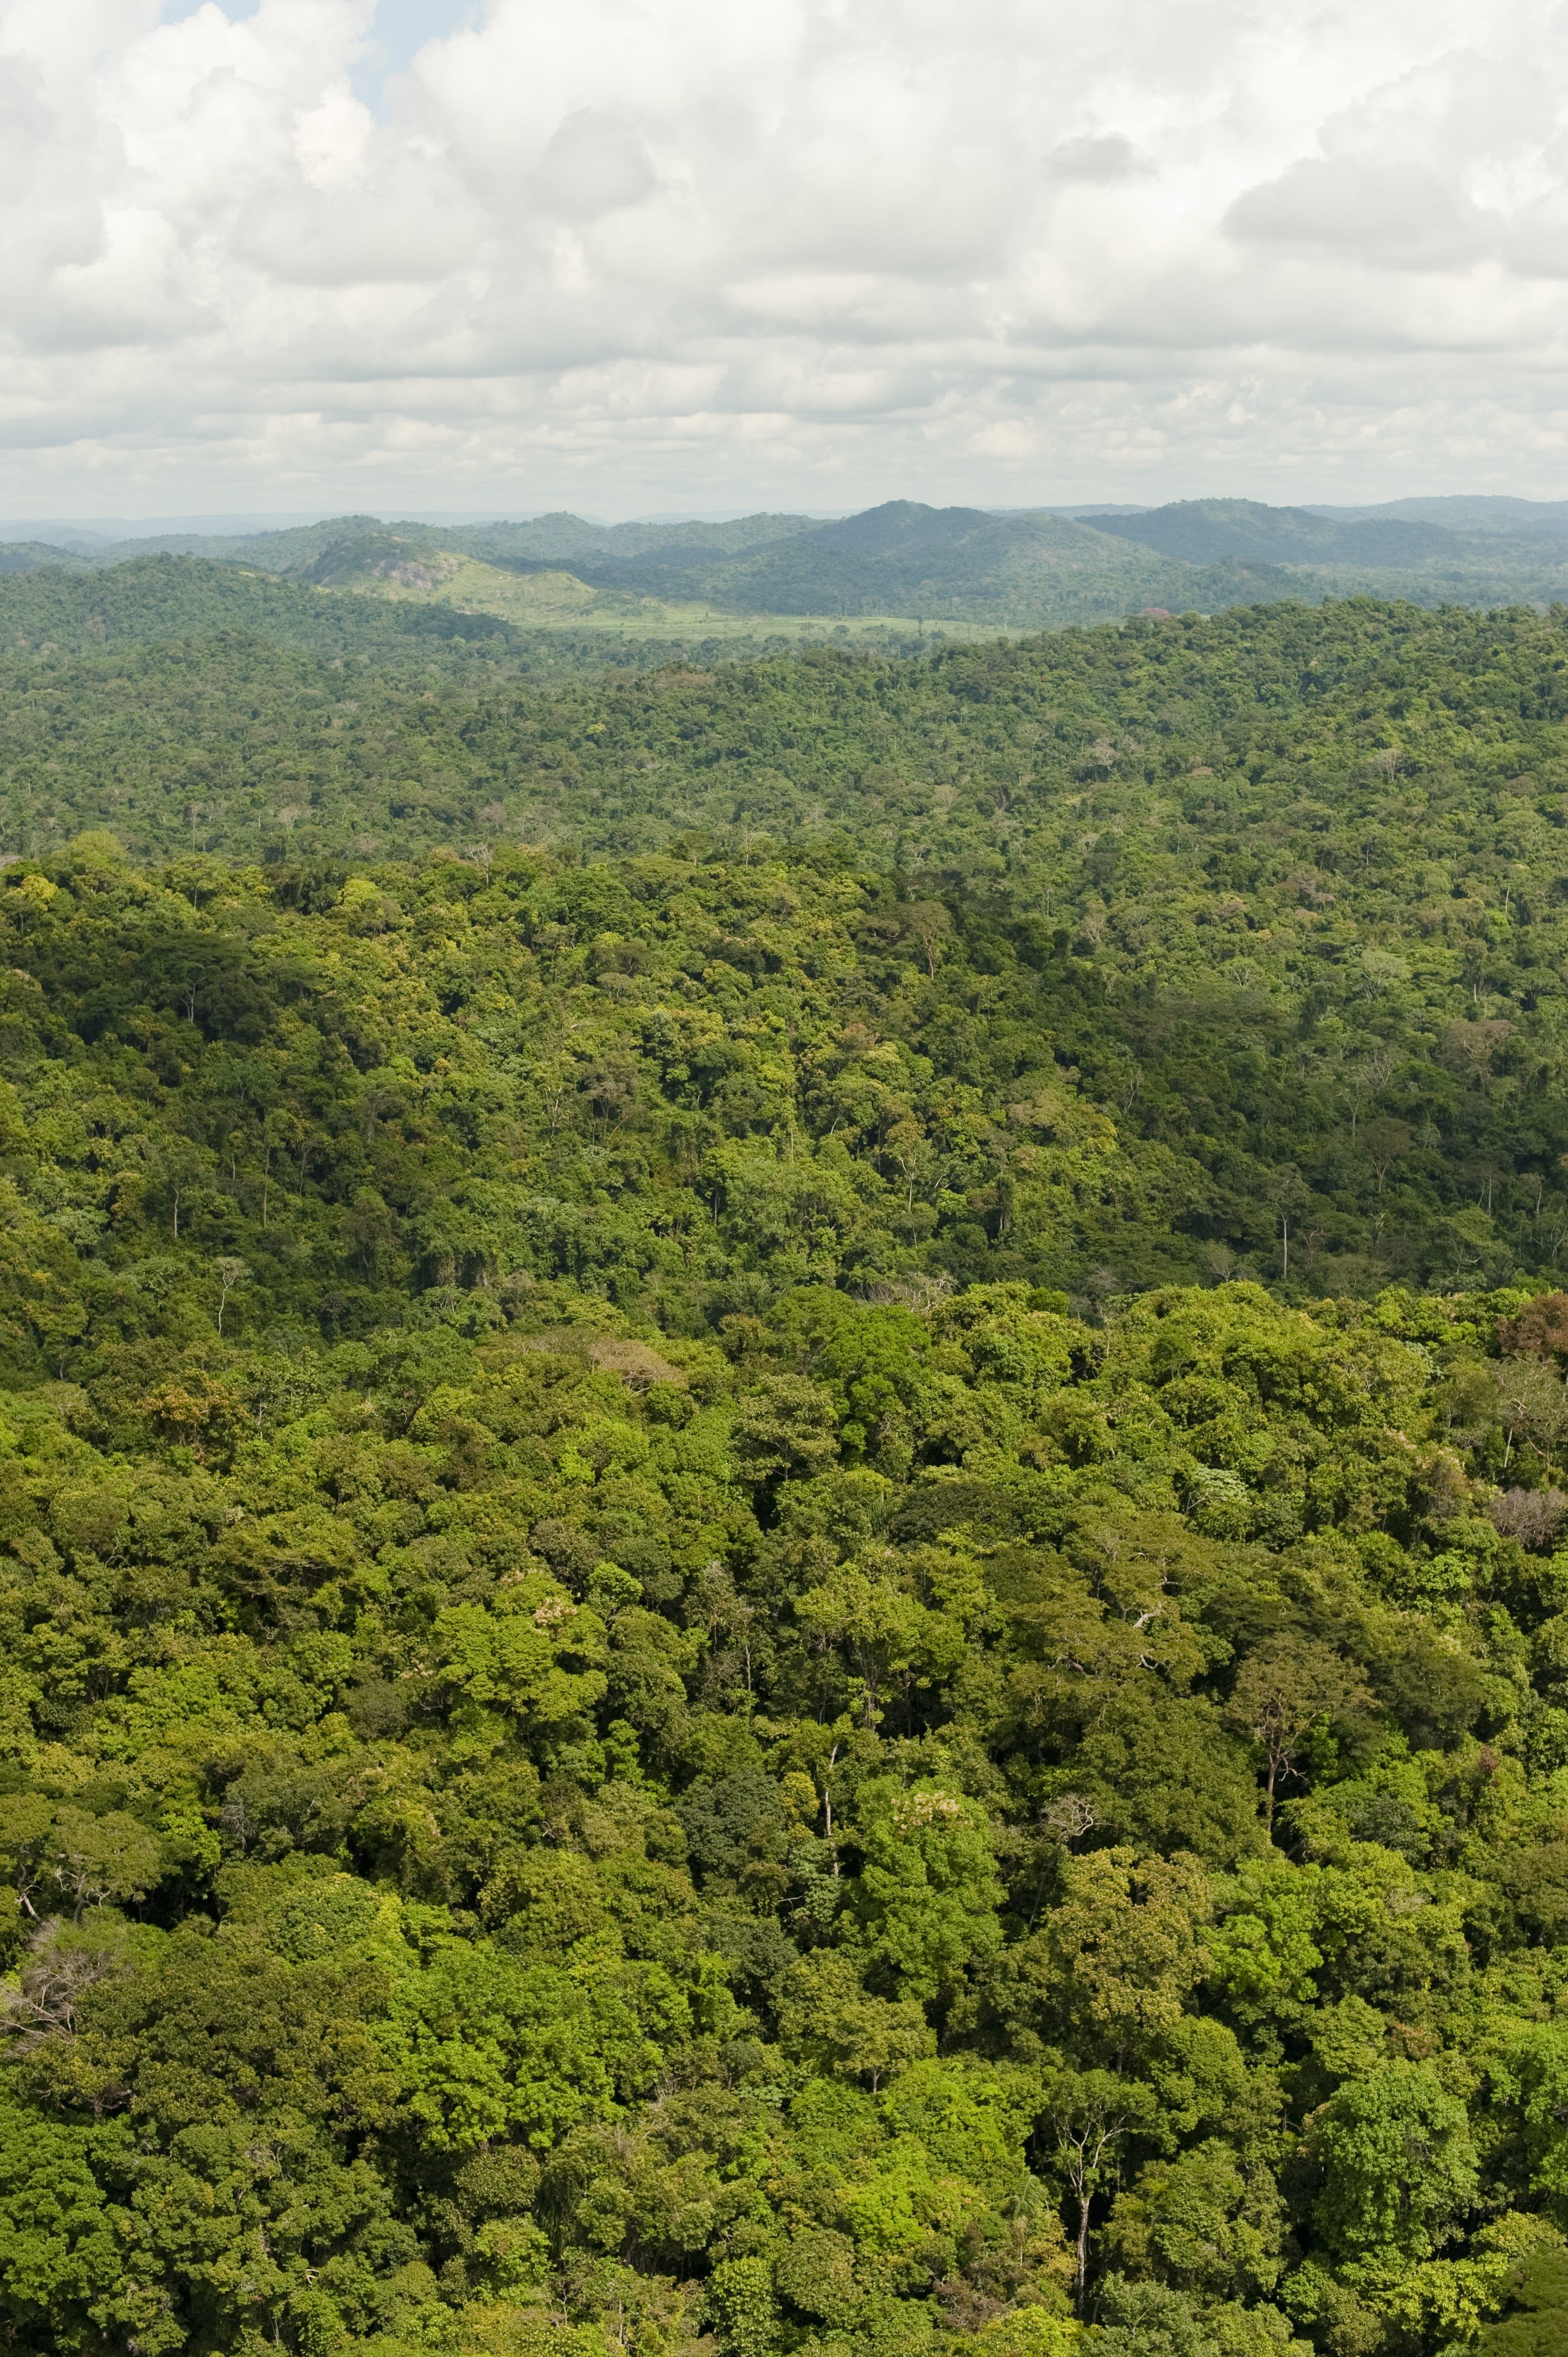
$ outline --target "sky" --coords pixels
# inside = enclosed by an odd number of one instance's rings
[[[1459,490],[1568,496],[1568,11],[1534,0],[0,0],[0,512],[12,516],[571,508],[604,516],[746,508],[849,510],[893,496],[997,506],[1221,495],[1347,502]]]

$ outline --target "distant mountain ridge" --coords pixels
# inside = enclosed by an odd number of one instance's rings
[[[569,518],[526,526],[446,535],[447,543],[511,568],[561,563],[595,587],[647,595],[685,594],[755,614],[897,614],[923,619],[974,619],[1042,627],[1160,606],[1177,611],[1294,597],[1311,603],[1333,594],[1412,595],[1423,603],[1548,602],[1568,588],[1568,547],[1552,533],[1459,532],[1417,517],[1337,518],[1246,500],[1204,500],[1143,511],[1106,510],[1069,516],[1046,509],[1006,513],[896,500],[852,516],[789,530],[788,517],[744,519],[728,527],[730,554],[708,535],[637,546],[623,527],[594,533]],[[760,522],[769,529],[746,546],[744,538]]]
[[[606,526],[561,511],[517,522],[504,521],[451,527],[360,513],[259,533],[205,534],[181,529],[106,544],[90,552],[93,564],[112,564],[151,554],[191,554],[252,565],[270,572],[293,575],[340,541],[357,536],[391,534],[408,546],[456,550],[500,565],[519,559],[555,564],[564,557],[591,554],[627,560],[695,543],[722,555],[814,528],[814,520],[804,516],[758,514],[725,522],[626,523]]]
[[[1300,509],[1279,509],[1243,500],[1202,500],[1178,502],[1133,515],[1108,513],[1079,519],[1084,525],[1152,548],[1189,564],[1207,565],[1251,558],[1271,563],[1337,563],[1412,570],[1435,559],[1458,557],[1466,552],[1456,534],[1429,522],[1378,518],[1343,522]]]
[[[739,520],[724,530],[731,545],[724,547],[708,526],[699,540],[687,526],[638,546],[631,526],[590,535],[571,518],[543,519],[530,526],[446,535],[446,544],[513,570],[562,565],[600,590],[631,596],[700,597],[723,609],[763,615],[893,615],[929,620],[972,620],[1038,627],[1070,619],[1104,617],[1162,599],[1186,587],[1167,564],[1047,510],[999,515],[984,510],[896,500],[830,522],[768,516]]]
[[[102,570],[180,554],[326,592],[427,599],[447,615],[500,615],[521,629],[559,627],[569,605],[573,628],[624,627],[634,613],[728,619],[729,630],[773,617],[912,627],[1036,630],[1156,610],[1209,612],[1228,606],[1369,594],[1434,605],[1547,604],[1568,597],[1568,504],[1478,497],[1403,500],[1358,511],[1213,497],[1140,509],[996,511],[895,499],[840,519],[765,511],[743,517],[605,524],[567,512],[451,526],[353,514],[251,534],[164,533],[85,551],[32,543],[0,544],[0,572]],[[546,576],[536,590],[518,587],[517,576]]]
[[[1458,495],[1408,498],[1370,506],[1331,506],[1308,503],[1305,512],[1347,520],[1369,518],[1406,519],[1438,523],[1453,530],[1509,533],[1549,532],[1568,533],[1568,501],[1536,501],[1503,495]]]

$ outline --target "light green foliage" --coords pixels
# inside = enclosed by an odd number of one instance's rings
[[[709,2278],[707,2296],[709,2309],[721,2329],[725,2348],[736,2357],[768,2357],[779,2345],[779,2322],[770,2270],[763,2259],[745,2258],[721,2262]]]
[[[988,1824],[983,1811],[960,1795],[929,1786],[901,1787],[875,1778],[861,1786],[857,1797],[857,1837],[863,1859],[855,1891],[857,1947],[874,1976],[887,1975],[899,1995],[931,2002],[961,1987],[966,1969],[995,1953],[1003,1936],[996,1910],[1004,1895],[996,1875]]]
[[[1477,2156],[1464,2106],[1426,2064],[1389,2063],[1361,2081],[1349,2082],[1336,2093],[1314,2126],[1313,2146],[1324,2179],[1314,2216],[1330,2249],[1344,2257],[1423,2259],[1438,2245],[1477,2190]]]
[[[96,2326],[107,2321],[121,2267],[121,2249],[92,2165],[94,2138],[77,2128],[42,2123],[38,2116],[8,2101],[0,2115],[0,2259],[5,2318],[13,2339],[52,2338],[55,2346],[71,2350],[93,2343]]]
[[[1560,2024],[1537,2023],[1519,2034],[1491,2063],[1490,2073],[1495,2100],[1515,2112],[1530,2190],[1555,2195],[1558,2219],[1568,2219],[1568,2039]]]
[[[990,2357],[1074,2357],[1083,2343],[1083,2328],[1074,2319],[1057,2316],[1040,2306],[1016,2309],[989,2324],[979,2337],[979,2347]]]
[[[1313,1868],[1289,1870],[1282,1860],[1273,1857],[1245,1864],[1220,1900],[1219,1919],[1205,1938],[1206,1966],[1238,2021],[1252,2028],[1273,2018],[1294,2025],[1304,2023],[1318,1992],[1315,1975],[1324,1961],[1314,1936],[1316,1926],[1316,1874]]]
[[[617,2090],[631,2096],[643,2092],[657,2066],[657,2052],[643,2037],[636,1999],[647,1994],[646,1982],[633,1975],[628,1987],[585,1986],[556,1969],[455,1943],[395,1997],[383,2047],[424,2141],[437,2151],[470,2151],[514,2136],[528,2147],[547,2148],[585,2114],[602,2109]],[[685,2007],[654,1967],[643,1968],[655,1980],[654,2004],[678,2036]]]
[[[1197,1861],[1181,1853],[1173,1860],[1138,1859],[1129,1848],[1110,1848],[1063,1861],[1061,1897],[1046,1927],[1005,1958],[1018,2007],[1035,2008],[1038,2018],[1081,2047],[1117,2059],[1144,2050],[1181,2019],[1187,1994],[1203,1965],[1197,1931],[1209,1910],[1209,1885]]]
[[[1464,2236],[1485,2185],[1530,2225],[1562,2203],[1557,2034],[1530,1943],[1558,1868],[1559,1770],[1533,1766],[1537,1709],[1510,1609],[1472,1631],[1383,1593],[1419,1551],[1446,1377],[1425,1323],[1477,1325],[1473,1302],[1278,1310],[1256,1289],[1152,1295],[1095,1328],[1006,1285],[894,1314],[801,1287],[721,1323],[722,1349],[538,1281],[482,1318],[483,1287],[413,1297],[437,1318],[285,1351],[213,1334],[153,1366],[124,1340],[6,1398],[0,1598],[11,1617],[14,1770],[0,1818],[12,1889],[14,2083],[58,2152],[17,2230],[12,2313],[39,2348],[127,2331],[198,2353],[235,2341],[252,2306],[294,2346],[532,2331],[536,2309],[602,2335],[618,2314],[770,2352],[813,2332],[870,2352],[950,2331],[994,2349],[1065,2346],[1069,2295],[1107,2342],[1279,2357],[1294,2315],[1344,2334],[1450,2335],[1498,2310],[1512,2248]],[[1335,1480],[1283,1546],[1217,1534],[1190,1447],[1219,1382],[1245,1400],[1219,1458],[1334,1450]],[[1268,1837],[1268,1747],[1226,1732],[1301,1661],[1313,1688],[1275,1759],[1278,1839]],[[1561,1609],[1556,1588],[1506,1539],[1489,1552],[1527,1628]],[[1117,1453],[1060,1448],[1099,1418]],[[1309,2115],[1303,2155],[1281,2133],[1293,2104]]]

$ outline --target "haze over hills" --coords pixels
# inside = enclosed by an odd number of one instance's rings
[[[197,538],[207,542],[220,536],[257,535],[322,522],[325,511],[315,507],[293,511],[208,512],[142,517],[33,518],[0,518],[0,544],[16,538],[68,548],[101,552],[131,542],[141,553],[168,539]],[[494,509],[406,511],[411,522],[445,527],[491,521]]]
[[[1371,506],[1308,505],[1307,513],[1344,518],[1406,518],[1440,523],[1452,529],[1505,533],[1544,531],[1568,533],[1568,501],[1537,501],[1500,495],[1450,495],[1413,497]]]
[[[897,500],[827,524],[772,516],[741,520],[728,528],[728,545],[679,530],[638,546],[625,526],[607,534],[564,517],[446,535],[451,544],[504,567],[561,563],[597,590],[671,596],[677,584],[720,609],[780,614],[900,615],[916,619],[1036,628],[1089,620],[1152,607],[1199,611],[1287,597],[1315,603],[1330,595],[1395,594],[1426,604],[1550,603],[1568,587],[1568,549],[1530,512],[1516,529],[1457,530],[1422,517],[1375,512],[1344,519],[1244,500],[1193,500],[1144,511],[1108,510],[1070,516],[1045,510],[1007,514]]]
[[[1412,570],[1436,560],[1456,561],[1471,552],[1455,533],[1432,522],[1376,515],[1344,521],[1301,509],[1277,509],[1241,500],[1201,500],[1127,514],[1111,512],[1082,517],[1082,524],[1201,565],[1253,557],[1267,562],[1329,562]]]
[[[0,544],[0,571],[97,574],[154,556],[182,556],[321,590],[417,603],[547,636],[569,630],[584,641],[583,660],[624,659],[628,638],[667,655],[671,646],[844,628],[911,635],[1054,628],[1155,610],[1210,612],[1239,605],[1374,594],[1429,605],[1550,604],[1568,594],[1568,503],[1458,497],[1396,501],[1361,510],[1274,506],[1240,499],[1201,499],[1142,509],[990,511],[897,500],[840,519],[768,511],[735,518],[666,518],[608,524],[561,511],[519,520],[454,522],[353,515],[295,522],[265,532],[160,530],[122,540],[54,546],[38,539]],[[209,592],[227,612],[240,594],[209,578]],[[130,597],[144,623],[149,586],[141,580]],[[117,628],[95,595],[82,608]]]
[[[475,640],[505,630],[533,670],[669,661],[671,653],[749,653],[838,633],[903,654],[936,637],[1056,629],[1143,613],[1206,613],[1281,600],[1314,606],[1331,597],[1391,597],[1422,606],[1548,606],[1568,597],[1568,502],[1458,498],[1400,500],[1364,510],[1270,506],[1255,500],[1178,500],[1163,507],[996,511],[892,499],[853,515],[681,516],[610,524],[562,511],[504,522],[329,516],[258,533],[166,528],[123,540],[0,542],[0,576],[31,576],[38,586],[16,610],[20,639],[76,646],[251,627],[311,649],[366,631],[381,661],[429,632]],[[323,615],[313,601],[324,596],[405,608],[402,615]],[[172,563],[199,565],[199,573],[145,569]]]

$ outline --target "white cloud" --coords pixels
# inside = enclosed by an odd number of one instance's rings
[[[1270,497],[1385,496],[1408,488],[1560,490],[1568,409],[1568,46],[1546,0],[1106,0],[1095,10],[1047,0],[494,0],[466,27],[430,0],[436,32],[371,108],[363,94],[377,37],[375,0],[265,0],[233,21],[217,0],[166,23],[156,0],[0,0],[0,505],[10,513],[327,502],[588,507],[858,502],[899,492],[985,501],[1243,490]]]

